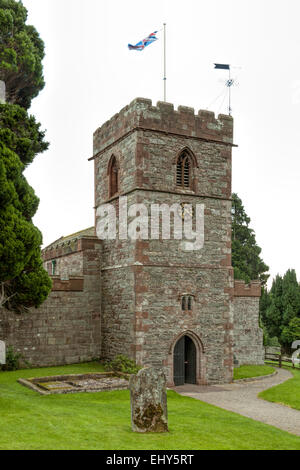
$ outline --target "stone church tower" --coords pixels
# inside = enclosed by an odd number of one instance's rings
[[[201,111],[195,116],[193,108],[179,107],[176,112],[171,104],[159,102],[155,108],[148,99],[136,99],[94,133],[95,195],[96,210],[101,204],[109,202],[117,205],[119,196],[127,196],[128,205],[142,203],[149,207],[153,204],[190,204],[195,208],[197,204],[204,205],[204,247],[200,250],[186,251],[181,240],[128,240],[104,241],[101,264],[102,306],[102,355],[111,359],[117,354],[123,353],[133,358],[139,363],[164,367],[170,383],[182,383],[188,379],[197,383],[229,382],[233,372],[233,274],[231,263],[231,153],[233,142],[233,121],[230,116],[220,115],[217,120],[211,112]]]
[[[7,311],[0,311],[0,338],[20,352],[33,366],[57,365],[91,360],[96,357],[111,359],[120,353],[135,359],[138,364],[162,367],[167,375],[169,385],[188,383],[206,384],[232,382],[234,364],[263,364],[262,332],[258,325],[260,285],[256,280],[247,286],[243,281],[234,281],[231,263],[231,155],[233,144],[233,121],[230,116],[201,111],[195,114],[194,109],[180,106],[176,111],[172,104],[160,102],[155,107],[150,100],[138,98],[94,132],[94,150],[92,159],[95,171],[95,226],[55,241],[43,251],[45,266],[53,280],[53,289],[47,301],[38,309],[33,309],[24,320]],[[121,211],[121,198],[127,198],[129,225],[132,219],[130,209],[133,204],[143,204],[150,215],[153,204],[172,206],[176,203],[180,218],[194,217],[198,206],[203,208],[203,244],[200,249],[188,250],[186,241],[171,237],[164,240],[151,236],[153,226],[149,227],[148,236],[141,239],[133,239],[123,236],[110,240],[100,240],[96,235],[99,219],[99,208],[108,203],[114,205],[117,216]],[[193,211],[183,214],[184,204],[192,205]]]

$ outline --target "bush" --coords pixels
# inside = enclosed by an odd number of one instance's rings
[[[277,337],[270,337],[270,336],[266,328],[266,327],[263,326],[263,343],[265,347],[280,347],[280,344]]]
[[[129,374],[135,374],[142,368],[139,366],[137,366],[135,362],[124,355],[118,355],[111,361],[106,363],[104,366],[106,371],[112,371],[121,372]]]
[[[13,347],[9,346],[7,349],[6,354],[6,364],[2,365],[1,369],[4,371],[14,371],[20,369],[20,361],[22,357],[23,356],[19,353],[14,351]]]

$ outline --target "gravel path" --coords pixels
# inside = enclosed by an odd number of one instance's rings
[[[290,372],[284,369],[278,369],[278,374],[274,376],[260,380],[254,380],[250,382],[226,384],[222,385],[204,386],[191,385],[187,384],[183,386],[174,387],[175,391],[183,395],[191,397],[217,406],[225,409],[267,424],[272,425],[281,429],[300,436],[300,411],[290,408],[286,406],[273,403],[257,398],[258,393],[262,391],[284,382],[293,376]]]

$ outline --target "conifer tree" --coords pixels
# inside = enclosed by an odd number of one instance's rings
[[[265,285],[269,276],[268,273],[269,268],[263,261],[260,256],[261,252],[261,248],[257,245],[254,231],[249,227],[250,219],[247,215],[241,200],[234,192],[232,195],[232,265],[234,269],[234,275],[235,279],[240,279],[244,280],[248,283],[252,280],[260,280],[263,286]]]
[[[270,337],[277,337],[282,348],[282,352],[289,352],[292,342],[297,339],[300,339],[297,335],[299,331],[300,309],[300,287],[297,279],[295,270],[289,269],[283,277],[277,275],[273,282],[269,295],[269,305],[266,310],[263,321],[269,333]]]
[[[18,104],[27,109],[30,107],[31,101],[43,88],[45,84],[43,76],[43,72],[42,61],[44,57],[44,44],[36,30],[33,26],[26,24],[27,16],[27,11],[21,1],[9,0],[0,0],[0,80],[4,81],[6,86],[6,101],[14,104]]]
[[[30,307],[37,307],[46,299],[51,289],[51,281],[42,264],[41,253],[42,236],[31,220],[38,209],[39,199],[24,177],[24,171],[37,155],[48,148],[48,143],[44,141],[44,135],[34,117],[29,115],[26,110],[30,104],[31,100],[43,86],[42,70],[43,44],[34,28],[25,24],[27,12],[22,3],[11,0],[0,0],[0,79],[5,81],[7,104],[0,104],[0,305],[20,313]]]

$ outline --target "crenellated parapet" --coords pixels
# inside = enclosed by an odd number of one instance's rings
[[[251,281],[250,284],[246,284],[245,281],[241,280],[235,280],[234,283],[234,297],[261,297],[261,285],[260,281]]]
[[[90,249],[96,249],[96,245],[102,244],[100,240],[96,237],[90,237],[86,238],[74,239],[66,241],[59,241],[55,244],[53,244],[46,248],[42,251],[42,255],[43,261],[47,261],[59,258],[64,256],[83,251]]]
[[[196,115],[194,108],[179,106],[176,111],[173,104],[164,102],[159,102],[154,107],[151,100],[142,98],[137,98],[133,101],[94,132],[94,151],[92,159],[114,143],[136,130],[147,130],[205,140],[233,146],[233,121],[232,116],[221,114],[216,118],[214,113],[206,110],[199,110]]]

